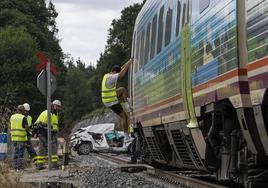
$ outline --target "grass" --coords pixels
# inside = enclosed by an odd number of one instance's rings
[[[5,161],[0,162],[0,187],[7,188],[12,188],[16,187],[21,188],[30,188],[33,187],[29,184],[27,184],[20,182],[20,174],[12,170],[11,169],[11,162],[9,160],[5,160]]]
[[[20,187],[19,184],[19,176],[18,176],[13,172],[12,174],[11,168],[10,161],[6,160],[2,162],[0,162],[0,187],[12,188],[13,187]]]

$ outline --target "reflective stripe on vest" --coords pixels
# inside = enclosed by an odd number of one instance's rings
[[[107,84],[107,78],[108,80],[109,73],[107,74],[105,74],[102,81],[102,102],[105,103],[109,103],[118,101],[118,100],[116,92],[116,83],[111,87],[113,88],[108,88],[106,82]]]
[[[55,114],[51,114],[51,123],[52,131],[57,131],[59,130],[58,123],[58,116]],[[39,116],[35,123],[42,123],[46,125],[46,127],[48,123],[47,114],[47,110],[46,110],[42,112]]]
[[[23,119],[25,116],[21,114],[16,114],[12,115],[10,119],[11,127],[11,140],[14,141],[27,141],[27,133],[25,129],[24,127],[23,129]]]

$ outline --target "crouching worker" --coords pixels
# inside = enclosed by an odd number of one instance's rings
[[[24,166],[24,157],[25,147],[27,139],[27,130],[26,132],[27,126],[27,120],[25,116],[25,109],[23,105],[19,105],[16,110],[17,110],[17,113],[13,114],[10,119],[11,128],[10,126],[10,128],[12,145],[13,145],[12,162],[13,168],[16,170],[23,170]]]
[[[39,116],[35,123],[35,129],[38,129],[39,144],[38,148],[37,159],[36,161],[38,170],[45,169],[44,164],[47,159],[48,151],[48,133],[47,135],[48,129],[48,121],[47,117],[48,113],[45,109]],[[55,100],[52,102],[51,109],[51,122],[52,142],[52,153],[51,160],[53,169],[58,167],[57,162],[58,164],[57,147],[57,134],[59,130],[58,121],[58,114],[61,108],[61,103],[59,100]]]
[[[108,108],[109,108],[119,116],[120,116],[120,124],[121,128],[124,132],[124,137],[125,137],[124,141],[127,142],[133,140],[129,137],[128,130],[128,121],[127,114],[123,109],[120,103],[124,104],[124,106],[125,110],[130,111],[130,107],[127,98],[127,93],[126,89],[122,87],[118,88],[116,88],[117,83],[118,79],[122,79],[125,75],[126,74],[128,69],[133,62],[133,60],[131,59],[121,67],[117,65],[116,65],[112,68],[111,72],[104,75],[102,82],[102,101],[104,105]]]

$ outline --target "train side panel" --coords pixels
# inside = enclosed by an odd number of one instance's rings
[[[251,1],[225,0],[165,0],[161,1],[147,0],[136,21],[134,36],[133,53],[135,64],[132,68],[130,90],[132,102],[134,109],[133,120],[141,130],[140,135],[143,141],[142,155],[147,162],[156,162],[182,168],[209,171],[215,174],[218,180],[242,182],[248,187],[253,187],[261,182],[261,186],[267,185],[265,168],[268,164],[268,138],[267,134],[268,116],[268,95],[266,91],[268,84],[266,74],[268,74],[267,25],[268,1],[264,0]]]
[[[155,2],[151,4],[149,3],[154,1],[149,1],[148,4],[152,6],[148,11],[149,16],[143,16],[148,21],[143,25],[141,20],[141,26],[137,26],[136,31],[137,35],[136,40],[135,61],[139,63],[135,64],[133,79],[133,98],[135,115],[136,121],[143,122],[143,126],[150,125],[157,125],[162,123],[163,119],[170,119],[169,116],[175,113],[183,112],[183,107],[181,99],[180,55],[180,36],[170,32],[169,40],[168,44],[166,41],[167,37],[165,23],[169,14],[172,18],[170,22],[172,31],[174,30],[175,24],[176,7],[172,7],[175,5],[175,1],[161,1],[161,3]],[[181,119],[185,118],[183,113]],[[159,29],[160,23],[162,27]],[[172,116],[177,118],[180,116]],[[148,35],[150,39],[148,40]]]
[[[249,83],[251,98],[252,103],[254,112],[254,116],[257,123],[258,134],[260,135],[260,139],[264,149],[266,156],[268,156],[268,121],[267,117],[268,113],[268,94],[267,90],[268,86],[268,14],[268,1],[263,1],[259,0],[253,1],[248,0],[246,5],[247,15],[247,36],[248,56],[248,60],[247,69],[248,73]]]
[[[191,63],[192,69],[192,83],[194,90],[194,102],[196,106],[201,106],[239,94],[238,85],[237,70],[238,66],[237,41],[236,0],[229,0],[223,1],[215,0],[213,1],[208,1],[207,4],[202,7],[201,2],[205,2],[207,1],[196,1],[193,4],[192,37],[191,43],[192,49],[192,59]]]

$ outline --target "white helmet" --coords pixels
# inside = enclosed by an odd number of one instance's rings
[[[61,106],[61,102],[59,100],[55,100],[51,103],[54,105],[56,105]]]
[[[24,103],[23,105],[26,111],[30,111],[30,105],[28,103]]]

